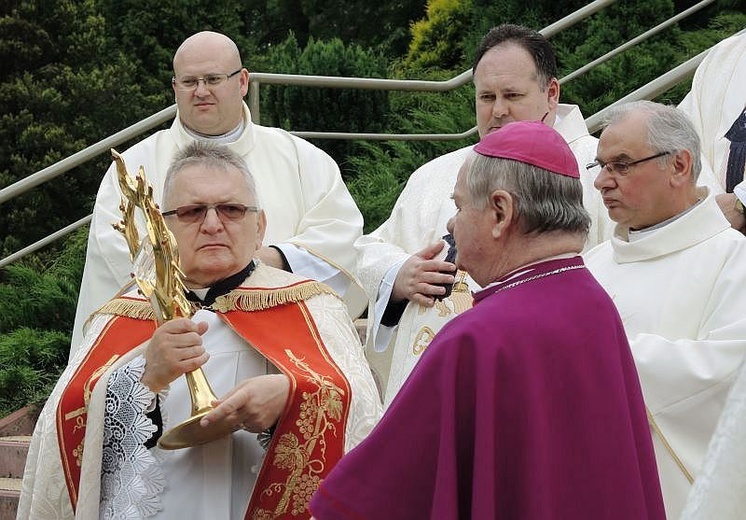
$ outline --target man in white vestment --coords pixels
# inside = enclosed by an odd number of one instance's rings
[[[596,163],[602,167],[595,183],[613,220],[617,223],[613,238],[586,253],[585,263],[616,303],[632,349],[649,414],[667,518],[679,519],[693,479],[699,474],[706,451],[732,385],[746,354],[746,259],[746,239],[730,226],[708,189],[695,185],[701,169],[699,138],[687,116],[678,109],[646,100],[615,107],[609,114],[599,141]]]
[[[343,301],[326,285],[270,266],[258,259],[267,222],[255,184],[243,159],[223,146],[197,141],[178,153],[164,181],[162,215],[177,244],[188,299],[197,310],[191,319],[176,317],[156,327],[154,306],[134,290],[124,290],[90,319],[82,344],[58,382],[39,417],[27,460],[17,518],[38,520],[68,518],[209,518],[213,519],[266,518],[309,519],[308,505],[311,495],[340,458],[366,436],[381,415],[381,403],[360,342]],[[175,450],[160,447],[172,427],[190,417],[190,398],[184,374],[201,367],[219,400],[195,427],[229,432],[215,441]]]
[[[343,296],[353,318],[359,316],[367,303],[364,293],[351,274],[355,267],[356,255],[352,245],[362,232],[363,218],[343,182],[337,165],[332,158],[315,146],[280,129],[260,126],[252,122],[249,110],[243,99],[249,89],[249,71],[242,66],[240,54],[234,42],[224,35],[212,32],[200,32],[186,39],[175,53],[173,61],[174,76],[172,84],[178,111],[171,128],[158,132],[123,152],[124,160],[133,171],[142,166],[154,188],[156,203],[160,202],[165,173],[174,155],[195,140],[206,140],[225,145],[244,159],[255,177],[268,218],[265,243],[257,255],[265,264],[291,271],[326,283]],[[121,218],[118,213],[121,194],[113,164],[105,175],[96,198],[90,230],[86,259],[73,332],[71,359],[81,342],[83,325],[90,315],[113,296],[129,280],[132,269],[125,241],[111,226]]]
[[[746,183],[743,176],[746,171],[746,32],[722,41],[712,48],[695,72],[691,90],[678,106],[691,118],[702,142],[702,176],[710,181],[706,184],[715,186],[718,190],[717,201],[733,227],[742,232],[746,232],[746,219],[743,205],[746,201]]]
[[[366,353],[379,380],[386,405],[390,402],[435,334],[450,319],[471,306],[471,291],[480,289],[465,272],[455,272],[455,264],[443,260],[448,248],[440,238],[447,234],[446,223],[456,210],[450,196],[459,170],[472,148],[468,146],[430,161],[412,174],[396,203],[388,220],[372,233],[359,238],[354,245],[360,254],[357,274],[369,297]],[[476,52],[473,69],[477,126],[480,138],[514,120],[542,120],[560,133],[576,156],[581,173],[584,203],[592,222],[586,247],[593,246],[609,237],[613,228],[593,183],[597,170],[587,170],[586,165],[594,160],[597,139],[590,136],[578,106],[559,104],[560,91],[554,52],[550,44],[541,34],[525,27],[506,24],[494,28],[485,36]],[[450,296],[442,298],[446,291],[442,284],[452,284],[456,280]]]

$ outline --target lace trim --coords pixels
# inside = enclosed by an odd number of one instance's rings
[[[145,366],[145,359],[140,356],[113,372],[108,384],[105,407],[101,489],[100,518],[135,519],[150,517],[162,509],[160,497],[167,484],[160,463],[149,449],[144,448],[144,443],[157,431],[157,427],[145,414],[154,407],[156,395],[140,382]]]

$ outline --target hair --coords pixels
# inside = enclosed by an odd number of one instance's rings
[[[519,46],[526,50],[532,57],[537,70],[537,79],[542,91],[548,86],[551,80],[557,77],[556,57],[553,48],[546,38],[538,32],[523,26],[511,24],[503,24],[493,28],[483,37],[476,51],[472,69],[475,73],[477,66],[487,51],[502,44],[511,43]]]
[[[647,143],[653,152],[658,153],[686,150],[692,155],[692,182],[696,182],[701,170],[701,149],[700,140],[696,130],[688,116],[682,111],[672,106],[644,100],[612,106],[609,110],[602,123],[602,130],[624,119],[631,113],[637,111],[645,112],[648,116],[646,121],[647,135]],[[662,156],[656,160],[661,167],[670,160],[670,156]]]
[[[581,234],[587,236],[592,221],[582,203],[583,191],[581,183],[578,179],[554,173],[539,167],[511,159],[489,157],[473,152],[471,162],[467,170],[466,183],[473,202],[478,209],[486,207],[490,194],[497,190],[507,191],[513,199],[515,208],[515,218],[524,234],[560,231]]]
[[[238,155],[223,145],[219,145],[206,141],[197,140],[187,146],[174,157],[168,169],[164,184],[162,200],[164,204],[171,199],[173,190],[174,180],[178,173],[188,167],[197,165],[221,170],[226,172],[231,168],[238,170],[243,176],[246,183],[247,191],[255,201],[255,205],[261,207],[255,181],[244,160]]]

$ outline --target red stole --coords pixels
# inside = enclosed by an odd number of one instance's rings
[[[291,383],[289,399],[278,423],[255,485],[245,519],[303,519],[311,517],[308,505],[311,497],[325,477],[343,455],[346,424],[351,398],[349,382],[328,354],[305,303],[301,302],[296,304],[286,304],[255,312],[232,311],[223,315],[224,319],[245,339],[265,356],[289,378]]]
[[[91,348],[62,393],[56,412],[57,433],[63,470],[73,510],[76,510],[87,420],[88,405],[93,388],[105,371],[120,357],[150,338],[157,327],[154,321],[117,316],[110,320]]]
[[[230,327],[283,372],[290,379],[290,393],[284,410],[277,425],[255,485],[245,519],[284,518],[303,519],[311,517],[308,504],[312,495],[331,469],[343,455],[346,425],[351,399],[351,389],[348,381],[329,355],[306,305],[302,301],[249,312],[234,310],[219,314]],[[114,361],[150,337],[155,329],[155,323],[151,320],[117,317],[109,322],[65,389],[57,409],[58,438],[72,507],[76,508],[88,403],[93,386]],[[246,295],[252,291],[236,289]]]

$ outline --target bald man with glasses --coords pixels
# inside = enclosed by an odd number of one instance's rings
[[[602,167],[595,181],[611,219],[617,223],[613,237],[585,254],[586,265],[613,299],[619,311],[638,371],[651,427],[667,518],[679,519],[693,481],[702,467],[705,453],[746,352],[746,239],[729,225],[712,192],[696,184],[701,169],[700,140],[688,116],[676,108],[645,100],[616,107],[609,114],[599,141],[595,166]]]
[[[362,232],[363,218],[341,177],[338,166],[326,153],[308,142],[280,129],[261,126],[253,122],[248,106],[242,101],[249,89],[249,71],[244,67],[236,44],[225,35],[207,31],[188,37],[174,54],[172,86],[178,110],[171,128],[153,134],[121,154],[131,169],[143,167],[154,189],[156,203],[161,201],[165,173],[173,157],[194,141],[205,141],[225,145],[243,159],[254,175],[263,199],[263,210],[270,216],[264,245],[257,254],[267,264],[303,275],[328,284],[343,297],[353,318],[361,314],[367,303],[367,298],[352,274],[356,260],[353,244]],[[103,178],[95,203],[72,340],[71,360],[82,338],[84,324],[88,317],[129,281],[132,270],[126,243],[111,225],[119,220],[120,189],[113,164]]]

